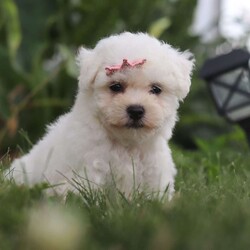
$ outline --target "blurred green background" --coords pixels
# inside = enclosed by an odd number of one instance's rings
[[[93,47],[98,40],[105,36],[124,31],[138,32],[137,31],[147,32],[161,39],[182,50],[189,49],[194,55],[196,59],[196,68],[194,73],[192,86],[190,94],[180,109],[180,120],[174,132],[173,143],[187,149],[194,149],[202,145],[202,141],[231,131],[232,127],[224,122],[216,113],[205,85],[198,77],[198,71],[204,61],[215,44],[205,46],[199,43],[198,39],[189,35],[189,28],[192,21],[194,8],[196,4],[196,0],[136,0],[128,0],[124,1],[112,0],[103,1],[99,0],[57,0],[53,1],[47,0],[0,0],[0,155],[5,153],[9,148],[11,153],[16,153],[19,144],[25,150],[24,135],[27,133],[31,141],[35,142],[45,132],[45,125],[51,122],[59,115],[69,110],[73,103],[77,88],[77,78],[78,72],[74,59],[79,46]]]

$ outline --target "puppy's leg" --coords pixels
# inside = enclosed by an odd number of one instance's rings
[[[166,143],[164,143],[161,148],[160,150],[155,151],[156,153],[150,155],[147,160],[149,164],[145,164],[145,166],[148,166],[143,175],[143,181],[146,187],[150,190],[159,194],[159,196],[163,196],[167,194],[168,198],[171,199],[174,193],[174,184],[175,176],[177,172],[172,158],[170,149],[169,148]]]

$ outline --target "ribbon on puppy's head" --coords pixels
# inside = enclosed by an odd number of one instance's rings
[[[142,59],[130,62],[129,60],[125,59],[124,58],[122,64],[110,66],[105,67],[107,77],[108,76],[109,76],[113,74],[118,71],[120,71],[126,68],[131,68],[138,67],[142,65],[146,62],[146,59]]]

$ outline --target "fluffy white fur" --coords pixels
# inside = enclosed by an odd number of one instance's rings
[[[176,171],[167,142],[171,137],[173,128],[177,119],[177,112],[179,101],[184,99],[189,92],[190,84],[190,76],[194,63],[187,58],[191,55],[187,52],[182,53],[168,45],[144,33],[133,34],[127,32],[102,39],[94,49],[81,48],[77,60],[80,68],[79,89],[75,103],[70,112],[62,116],[54,123],[48,127],[47,134],[33,147],[29,153],[14,161],[10,171],[17,183],[27,183],[31,185],[47,180],[50,184],[66,183],[58,187],[59,192],[63,192],[75,189],[69,182],[76,174],[83,177],[82,182],[87,177],[93,187],[98,187],[109,183],[113,177],[117,187],[128,195],[134,187],[144,190],[162,192],[167,188],[171,196],[174,190],[174,179]],[[129,119],[126,109],[131,105],[139,105],[144,107],[145,115],[142,119],[143,126],[139,128],[128,127]],[[146,59],[146,63],[140,67],[125,69],[110,76],[106,76],[105,67],[114,65],[121,64],[123,59],[133,60]],[[109,87],[114,82],[120,82],[125,85],[125,91],[121,93],[113,93]],[[159,85],[163,91],[158,95],[150,93],[153,84]]]

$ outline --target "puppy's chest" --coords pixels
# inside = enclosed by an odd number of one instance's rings
[[[134,175],[138,177],[139,179],[143,174],[145,169],[146,159],[145,155],[141,152],[138,150],[127,150],[116,148],[116,150],[110,153],[110,160],[111,166],[117,174],[118,175]]]
[[[110,147],[105,147],[105,150],[103,152],[103,147],[91,151],[87,156],[89,162],[86,162],[86,166],[90,166],[88,173],[88,177],[93,176],[94,179],[100,179],[100,183],[104,183],[110,179],[114,178],[121,189],[126,189],[132,186],[135,179],[136,184],[143,183],[144,178],[152,167],[154,168],[151,163],[150,158],[147,158],[148,154],[137,149],[132,150],[128,148],[124,148],[119,145],[113,145]],[[99,154],[95,154],[98,150]]]

